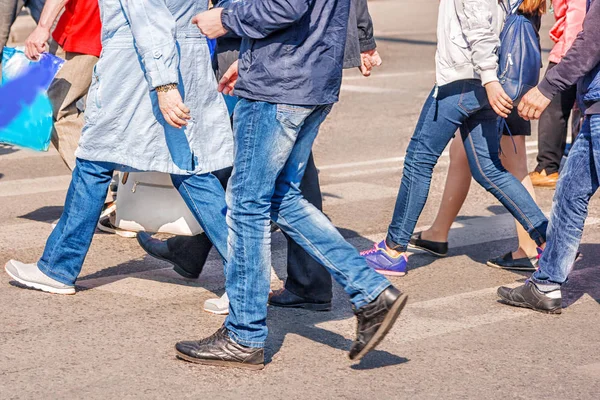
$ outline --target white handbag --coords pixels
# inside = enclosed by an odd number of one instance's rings
[[[156,233],[166,233],[178,235],[194,236],[204,231],[178,192],[173,185],[169,174],[154,172],[133,172],[120,174],[119,184],[117,194],[116,226],[122,229],[135,232],[144,231]]]

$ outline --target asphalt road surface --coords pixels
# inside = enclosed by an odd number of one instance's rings
[[[515,247],[513,219],[494,198],[475,184],[451,233],[449,258],[437,259],[424,255],[411,256],[408,276],[391,280],[411,296],[407,308],[385,341],[359,364],[353,364],[346,358],[356,325],[346,296],[336,285],[333,311],[322,313],[294,310],[269,309],[268,365],[262,373],[199,366],[175,360],[173,345],[179,340],[200,338],[215,332],[224,319],[201,311],[202,301],[224,292],[222,265],[214,254],[198,281],[182,280],[170,271],[168,264],[147,257],[134,240],[99,233],[95,237],[74,296],[58,296],[17,288],[2,270],[0,274],[0,399],[124,399],[505,399],[600,399],[600,245],[598,200],[592,202],[581,249],[583,255],[563,293],[565,309],[559,317],[499,305],[494,291],[500,285],[519,285],[528,275],[488,268],[484,262]],[[368,80],[352,70],[345,74],[341,100],[324,126],[315,148],[327,213],[352,243],[362,250],[383,237],[390,219],[402,169],[404,155],[421,106],[434,83],[435,30],[438,0],[401,1],[381,0],[370,3],[384,65]],[[40,256],[52,222],[60,216],[70,176],[56,152],[37,153],[0,145],[0,263],[12,258],[32,263]],[[429,200],[418,226],[430,224],[439,205],[449,158],[444,154],[435,172]],[[285,243],[279,232],[273,236],[273,288],[281,287],[285,274]],[[546,213],[550,210],[553,190],[537,190],[539,204]],[[23,16],[12,39],[19,42],[32,24]],[[526,147],[533,166],[537,145],[536,128]],[[545,55],[552,44],[542,33]],[[546,16],[543,29],[547,31],[553,16]]]

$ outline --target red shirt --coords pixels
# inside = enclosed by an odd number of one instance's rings
[[[67,52],[71,52],[92,55],[99,57],[101,50],[101,24],[98,0],[69,0],[61,17],[53,33],[54,40]]]

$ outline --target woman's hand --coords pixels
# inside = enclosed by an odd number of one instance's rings
[[[513,103],[512,99],[508,96],[498,81],[493,81],[486,84],[485,87],[487,94],[488,99],[491,106],[496,113],[503,118],[507,118],[511,112],[513,107]]]
[[[50,37],[50,32],[49,30],[38,25],[32,33],[30,34],[25,43],[25,54],[28,59],[35,61],[39,60],[40,54],[48,51],[48,47],[47,43]]]
[[[181,128],[187,125],[187,120],[191,119],[190,110],[183,102],[179,91],[176,86],[170,87],[165,91],[166,86],[157,88],[157,95],[160,109],[167,123],[176,128]]]

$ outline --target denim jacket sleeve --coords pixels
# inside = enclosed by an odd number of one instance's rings
[[[376,44],[373,32],[374,31],[371,17],[368,8],[367,0],[356,0],[356,10],[358,33],[360,45],[360,51],[361,53],[372,50],[376,48]]]
[[[222,19],[223,26],[228,30],[233,32],[240,37],[254,39],[262,39],[274,32],[285,28],[293,24],[302,18],[308,11],[311,5],[314,0],[271,0],[267,1],[248,1],[232,2],[223,10]]]
[[[550,70],[548,72],[538,87],[544,96],[550,99],[554,97],[558,92],[564,90],[573,85],[581,78],[591,71],[600,64],[600,0],[592,2],[583,23],[583,29],[578,35],[573,44],[560,63]]]
[[[497,75],[498,59],[496,54],[496,50],[499,44],[499,37],[492,24],[492,9],[490,8],[489,1],[473,0],[454,0],[457,14],[461,25],[462,32],[468,43],[471,50],[472,63],[475,71],[479,74],[483,85],[498,80]]]
[[[175,35],[176,31],[176,20],[168,8],[164,0],[120,0],[133,34],[136,49],[145,69],[146,79],[152,88],[179,81],[179,56],[177,48]]]

